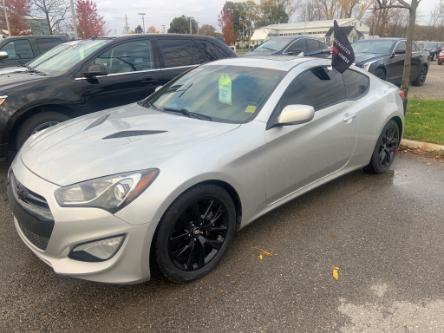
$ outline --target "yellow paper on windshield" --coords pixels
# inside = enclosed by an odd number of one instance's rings
[[[220,103],[231,105],[232,103],[232,81],[230,77],[226,74],[222,74],[219,78],[218,83],[218,98]]]
[[[254,113],[256,110],[256,106],[252,105],[248,105],[245,109],[244,112],[247,113]]]

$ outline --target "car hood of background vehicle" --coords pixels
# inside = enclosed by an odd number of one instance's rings
[[[26,84],[31,82],[35,82],[39,80],[43,80],[47,78],[47,76],[27,71],[20,72],[11,72],[1,75],[2,74],[0,71],[0,91],[3,91],[7,89],[13,88],[22,84]]]
[[[157,167],[178,154],[185,153],[212,138],[237,128],[239,124],[220,123],[186,117],[145,108],[136,104],[132,104],[124,107],[107,110],[75,119],[49,129],[30,138],[21,149],[20,156],[24,164],[33,172],[39,176],[53,183],[63,186],[98,177],[119,173]]]
[[[363,65],[365,63],[372,61],[379,60],[384,58],[384,56],[380,54],[359,53],[358,53],[356,53],[355,56],[355,64],[359,66],[359,65]]]
[[[0,75],[13,73],[20,72],[26,72],[28,70],[27,68],[22,66],[23,67],[8,67],[0,68]]]

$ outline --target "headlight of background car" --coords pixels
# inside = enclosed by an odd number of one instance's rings
[[[57,189],[55,192],[55,197],[59,205],[66,207],[94,207],[104,209],[112,213],[116,212],[127,205],[141,194],[155,179],[159,172],[158,168],[145,170],[108,176],[90,180]]]
[[[0,106],[4,104],[5,103],[8,96],[6,95],[2,95],[4,96],[0,96]]]
[[[370,67],[372,63],[366,63],[363,65],[363,69],[368,72]]]

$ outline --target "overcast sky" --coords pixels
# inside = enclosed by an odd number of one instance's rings
[[[145,20],[145,24],[146,28],[153,24],[157,29],[161,29],[164,24],[167,30],[170,22],[174,17],[183,15],[192,16],[199,22],[199,25],[206,24],[212,24],[218,31],[218,16],[223,6],[225,0],[96,0],[99,13],[103,16],[107,24],[107,28],[112,35],[117,35],[122,33],[125,20],[125,14],[127,15],[130,28],[134,29],[138,24],[142,25],[141,17],[137,14],[142,12],[146,13]],[[431,11],[439,0],[422,0],[419,8],[418,23],[428,23],[429,17]]]

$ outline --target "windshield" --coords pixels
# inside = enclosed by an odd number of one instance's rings
[[[145,101],[147,107],[152,106],[161,111],[176,113],[191,117],[222,122],[235,123],[243,123],[252,119],[259,111],[262,106],[269,97],[286,72],[277,70],[248,67],[216,65],[209,65],[200,67],[189,72],[183,76],[170,83]]]
[[[32,69],[50,75],[59,75],[67,72],[74,66],[100,48],[111,41],[108,39],[101,39],[99,40],[91,40],[77,41],[60,44],[29,63],[28,66]]]
[[[285,48],[293,39],[283,38],[273,38],[275,39],[270,39],[266,41],[254,50],[252,51],[255,52],[268,52],[273,51],[271,52],[279,51]]]
[[[395,43],[395,41],[391,40],[362,40],[352,44],[353,49],[355,53],[360,53],[381,54],[390,54]]]

